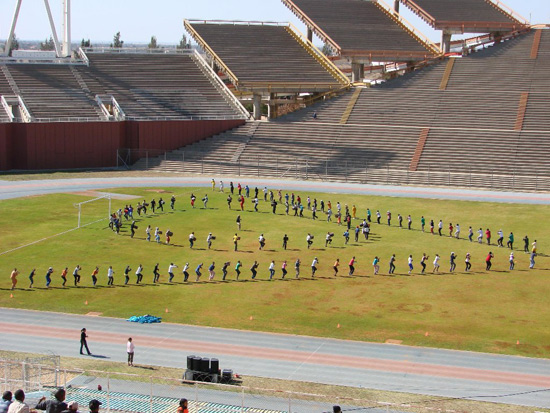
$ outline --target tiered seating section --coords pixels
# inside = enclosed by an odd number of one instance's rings
[[[462,27],[467,31],[478,28],[474,32],[488,32],[500,29],[505,30],[517,29],[523,24],[496,3],[489,0],[400,0],[436,29],[447,29],[454,28],[458,30]]]
[[[148,119],[227,119],[243,117],[220,93],[200,69],[191,54],[183,54],[87,53],[90,63],[89,67],[82,66],[77,69],[88,88],[95,95],[113,95],[125,113],[127,119],[147,120]]]
[[[375,56],[406,56],[410,54],[417,56],[424,57],[433,55],[433,51],[427,48],[424,44],[409,33],[401,26],[395,22],[377,6],[375,1],[355,0],[293,0],[284,2],[290,7],[297,6],[294,10],[300,19],[308,19],[317,25],[323,33],[332,39],[339,47],[342,55],[366,55],[371,54]]]
[[[202,172],[217,172],[319,178],[381,183],[429,183],[522,189],[542,189],[538,177],[550,178],[548,155],[550,146],[550,31],[544,29],[537,59],[530,58],[534,32],[504,42],[455,61],[446,89],[440,90],[441,82],[447,65],[445,61],[361,92],[346,123],[341,125],[342,116],[349,104],[354,91],[271,122],[258,124],[239,149],[239,157],[232,152],[216,154],[216,149],[195,145],[185,149],[186,157],[195,151],[213,162],[199,162]],[[528,97],[522,122],[518,122],[522,96]],[[211,139],[212,148],[224,141],[225,135]],[[184,170],[193,171],[193,164],[189,163]],[[550,189],[550,179],[546,179],[546,189]]]
[[[129,120],[172,119],[241,119],[245,116],[237,109],[232,101],[224,96],[220,89],[202,70],[191,53],[178,54],[114,53],[89,53],[90,65],[34,64],[9,64],[5,66],[16,86],[16,91],[11,87],[4,71],[0,71],[0,95],[12,96],[20,93],[34,121],[94,121],[107,120],[95,99],[96,95],[113,95]],[[0,112],[0,121],[7,121],[3,108]]]
[[[24,100],[28,110],[36,121],[47,120],[100,120],[100,111],[93,98],[86,93],[78,83],[69,66],[53,64],[11,64],[6,66],[17,86]],[[0,71],[0,95],[15,95],[14,91],[8,84],[4,74]]]
[[[337,88],[340,83],[291,36],[288,27],[283,25],[255,24],[222,24],[208,23],[204,24],[192,23],[192,27],[206,43],[219,57],[238,79],[240,87],[251,88],[262,84],[271,86],[278,85],[320,85],[319,89],[327,89],[323,85]]]

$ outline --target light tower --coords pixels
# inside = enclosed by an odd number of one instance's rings
[[[70,0],[63,0],[63,17],[62,21],[63,33],[63,42],[62,49],[59,42],[49,3],[49,0],[44,0],[44,2],[50,25],[56,53],[56,57],[67,57],[71,55],[71,36],[70,13]],[[10,31],[5,47],[4,54],[8,55],[12,44],[15,30],[17,23],[22,2],[22,0],[16,0],[16,3]]]

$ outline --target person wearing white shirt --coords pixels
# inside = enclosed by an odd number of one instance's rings
[[[500,229],[497,233],[498,237],[497,241],[497,245],[500,247],[503,247],[503,241],[504,235],[502,229]]]
[[[440,266],[439,264],[440,258],[438,254],[436,254],[433,263],[434,266],[433,273],[438,272],[439,272],[439,268]]]
[[[265,245],[265,241],[266,243],[265,237],[261,234],[258,239],[259,243],[259,250],[262,250]]]
[[[314,277],[317,270],[317,267],[316,267],[319,262],[317,258],[318,257],[315,257],[311,265],[312,273],[312,277]]]
[[[442,235],[443,223],[441,219],[438,224],[438,232],[440,236]]]
[[[457,222],[455,229],[455,236],[458,240],[460,237],[460,226]]]
[[[176,268],[178,268],[178,266],[172,263],[169,266],[168,270],[169,278],[169,282],[173,282],[172,281],[174,277],[174,273],[173,273]]]
[[[112,266],[109,266],[108,272],[107,274],[108,278],[108,282],[107,285],[112,286],[114,282],[114,272]]]
[[[142,280],[143,276],[142,274],[143,268],[141,264],[137,267],[139,268],[136,270],[137,281],[136,284],[139,284]]]
[[[24,402],[25,398],[25,394],[23,390],[19,389],[14,392],[14,396],[15,400],[10,404],[8,409],[8,413],[29,413],[30,409],[28,405]]]
[[[183,268],[182,272],[184,275],[184,282],[187,282],[188,280],[189,275],[188,271],[190,266],[187,262]]]
[[[151,239],[151,229],[150,225],[148,225],[145,231],[146,233],[146,239],[149,243]]]
[[[408,274],[412,274],[411,273],[413,269],[413,259],[411,254],[408,258],[408,263],[409,269]]]
[[[271,261],[269,268],[270,273],[269,280],[273,280],[272,279],[275,273],[275,265],[274,261]]]
[[[206,240],[208,247],[208,249],[210,249],[212,244],[212,240],[216,238],[211,234],[213,233],[209,233],[207,237],[207,240]]]
[[[306,239],[307,245],[307,249],[310,249],[310,247],[313,243],[313,236],[309,233],[308,232]]]
[[[483,231],[481,227],[477,232],[478,232],[478,236],[477,239],[478,243],[482,243],[483,235]]]
[[[135,346],[133,342],[131,336],[128,340],[127,345],[128,362],[128,366],[133,366],[133,360],[134,358]]]
[[[512,270],[514,269],[515,265],[514,257],[514,253],[512,252],[511,252],[509,257],[509,261],[510,265],[509,269]]]

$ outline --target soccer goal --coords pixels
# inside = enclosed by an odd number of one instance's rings
[[[111,213],[111,198],[108,194],[104,196],[79,203],[73,205],[78,209],[78,228],[84,227],[105,220],[109,220]]]

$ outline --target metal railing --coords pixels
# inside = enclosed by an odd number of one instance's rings
[[[77,49],[77,53],[80,58],[86,66],[89,66],[89,60],[85,52],[82,47],[80,47]]]
[[[2,96],[4,95],[0,96],[0,102],[9,119],[9,122],[14,122],[15,118],[13,114],[10,106],[7,102],[4,96]]]
[[[242,156],[235,162],[221,158],[214,153],[185,150],[167,152],[154,150],[119,150],[128,168],[164,172],[195,174],[210,174],[273,178],[389,185],[408,185],[461,187],[525,192],[540,191],[550,191],[550,173],[541,173],[532,168],[519,166],[502,171],[493,169],[472,167],[466,170],[436,169],[431,168],[415,171],[395,168],[385,161],[352,161],[344,159],[319,159],[275,156],[269,157],[260,157]]]
[[[17,98],[19,103],[19,107],[21,115],[23,122],[28,123],[32,122],[34,120],[28,109],[25,104],[24,101],[20,95],[18,95]]]
[[[215,72],[210,66],[204,59],[196,49],[193,54],[201,66],[207,73],[207,74],[212,81],[215,82],[221,92],[229,99],[232,104],[236,106],[239,111],[245,116],[245,119],[250,119],[251,115],[237,98]]]

